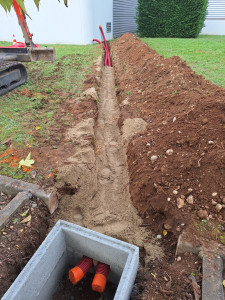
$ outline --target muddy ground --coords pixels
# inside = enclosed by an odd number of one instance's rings
[[[200,288],[202,275],[201,260],[194,254],[182,254],[177,258],[175,254],[178,236],[183,232],[188,232],[189,238],[199,241],[203,238],[225,245],[225,150],[225,90],[212,84],[196,74],[178,57],[164,59],[133,35],[126,34],[111,44],[111,49],[114,69],[102,68],[101,58],[93,65],[92,72],[84,83],[84,93],[78,97],[65,93],[65,99],[55,117],[59,119],[69,112],[72,120],[69,127],[60,123],[60,139],[53,141],[57,148],[52,150],[51,140],[43,142],[38,149],[33,149],[37,155],[37,168],[56,169],[50,185],[55,185],[61,200],[58,209],[52,217],[47,216],[44,209],[43,223],[47,218],[51,228],[60,218],[140,246],[140,266],[132,299],[195,299],[193,284],[193,277]],[[13,275],[9,275],[2,292],[4,292],[19,273],[36,248],[31,246],[28,256],[25,249],[19,248],[23,259],[23,264],[18,259]],[[2,258],[6,267],[11,268],[11,261],[15,261],[16,251],[9,251],[5,255],[12,253],[10,260]],[[6,244],[7,236],[14,225],[9,224],[6,234],[1,236]],[[51,138],[58,135],[57,128],[52,128]],[[42,241],[38,237],[35,241],[35,246]],[[3,206],[6,200],[3,194],[1,200]],[[43,236],[47,232],[45,225]],[[9,243],[4,248],[11,248]]]

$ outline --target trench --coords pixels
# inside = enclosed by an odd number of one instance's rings
[[[116,97],[114,77],[114,69],[110,67],[102,67],[101,82],[98,105],[98,117],[95,126],[93,119],[88,119],[84,120],[74,128],[70,129],[70,136],[72,135],[76,143],[75,155],[68,160],[69,166],[65,165],[60,169],[59,174],[60,184],[63,186],[69,186],[77,191],[74,195],[69,194],[63,195],[58,209],[55,214],[54,219],[54,224],[59,218],[88,228],[138,246],[145,255],[147,261],[163,255],[162,250],[155,240],[151,237],[151,233],[145,228],[141,227],[142,221],[131,201],[129,190],[129,180],[126,151],[126,147],[118,126],[118,121],[120,112]],[[90,142],[90,136],[94,135],[95,148]]]
[[[141,220],[138,216],[136,211],[131,202],[129,192],[129,178],[127,168],[126,155],[121,136],[117,124],[120,112],[117,104],[114,79],[113,68],[107,67],[103,67],[102,80],[100,91],[99,113],[95,132],[96,142],[96,162],[97,184],[97,192],[93,199],[95,208],[93,218],[94,225],[93,229],[97,231],[110,235],[123,240],[143,246],[142,237],[144,233],[142,228],[140,228]]]

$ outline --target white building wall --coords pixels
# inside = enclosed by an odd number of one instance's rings
[[[208,3],[206,20],[205,21],[205,27],[203,27],[201,34],[221,35],[225,35],[225,0],[209,0]]]
[[[113,0],[90,0],[92,3],[93,26],[93,34],[94,38],[96,38],[102,41],[103,40],[99,29],[99,25],[101,25],[103,29],[106,39],[108,40],[112,39],[113,27]],[[106,26],[106,22],[111,22],[111,33],[107,33]]]
[[[52,44],[56,43],[65,44],[91,44],[93,38],[101,39],[100,32],[98,26],[101,25],[106,33],[106,22],[112,22],[112,0],[68,0],[68,8],[64,7],[63,0],[59,3],[58,0],[42,0],[40,3],[40,8],[38,12],[32,0],[25,0],[25,4],[28,12],[32,19],[31,21],[27,16],[27,21],[30,32],[34,34],[33,42],[43,44]],[[15,13],[13,9],[10,13],[6,14],[4,10],[0,6],[0,41],[12,41],[12,35],[15,34],[17,41],[23,41],[22,33]],[[107,39],[111,39],[113,34],[106,34],[106,35]]]
[[[205,23],[205,28],[204,26],[200,34],[217,35],[225,35],[225,19],[223,20],[207,20],[206,18]]]

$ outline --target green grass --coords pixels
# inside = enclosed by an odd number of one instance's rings
[[[27,69],[28,76],[28,80],[26,84],[7,94],[0,97],[1,114],[0,115],[0,142],[12,136],[14,142],[19,146],[26,146],[27,143],[33,146],[37,142],[34,137],[35,126],[40,126],[38,133],[44,136],[48,134],[49,128],[54,125],[54,114],[59,106],[64,100],[65,93],[72,96],[76,95],[82,91],[84,77],[91,71],[91,65],[99,54],[98,48],[92,45],[84,46],[52,45],[56,49],[57,57],[57,61],[53,63],[47,63],[43,61],[25,64]],[[30,92],[32,96],[23,95],[22,90]],[[0,45],[7,45],[10,43],[1,42]]]
[[[0,97],[0,154],[6,150],[5,146],[1,145],[1,142],[9,138],[13,140],[13,148],[16,149],[38,146],[40,140],[48,140],[52,143],[61,139],[61,133],[56,132],[60,122],[61,126],[68,126],[71,122],[72,116],[67,114],[62,113],[59,121],[55,122],[55,114],[66,99],[76,97],[82,91],[84,79],[91,71],[91,66],[100,54],[98,46],[90,45],[86,46],[58,45],[51,45],[56,49],[57,60],[53,63],[47,63],[42,61],[29,63],[24,63],[27,69],[28,79],[26,83],[20,87]],[[21,171],[11,168],[6,164],[0,164],[0,174],[16,177],[24,175]],[[54,141],[51,142],[51,129],[54,128]],[[0,46],[11,44],[6,42],[0,42]]]
[[[173,56],[179,56],[197,73],[204,76],[204,77],[212,82],[217,85],[225,88],[225,36],[217,36],[201,35],[196,39],[167,38],[143,38],[142,40],[158,53],[166,58]]]

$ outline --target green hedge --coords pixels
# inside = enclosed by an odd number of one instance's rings
[[[208,0],[139,0],[138,4],[137,13],[138,34],[142,37],[169,37],[190,38],[197,37],[201,31],[203,27],[206,14],[206,10],[208,5]]]

